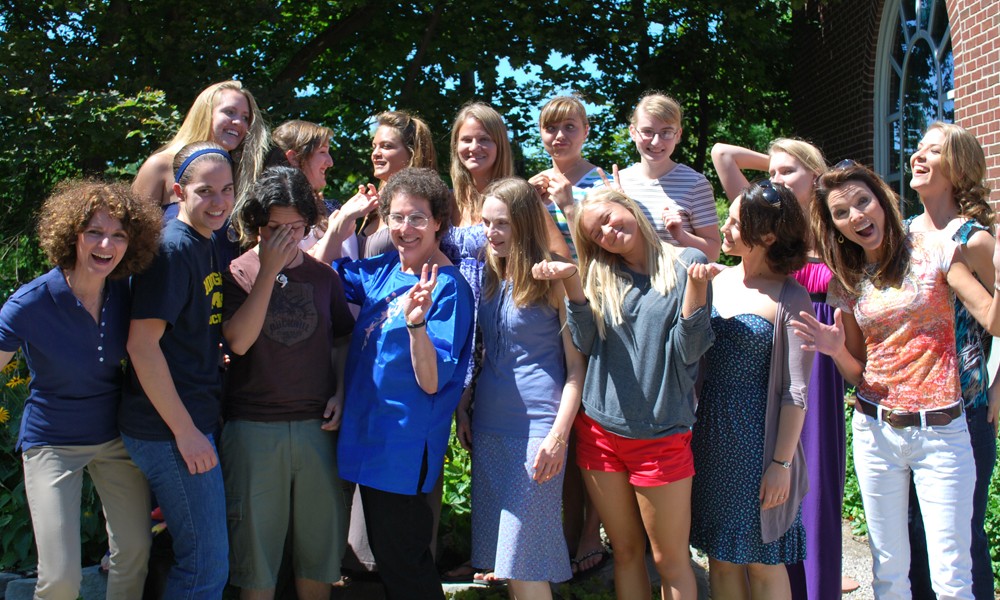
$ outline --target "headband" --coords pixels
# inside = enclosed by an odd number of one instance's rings
[[[196,159],[207,154],[218,154],[226,158],[231,167],[233,163],[233,161],[229,153],[224,150],[216,148],[206,148],[194,152],[182,162],[175,176],[175,182],[179,183],[187,167]]]

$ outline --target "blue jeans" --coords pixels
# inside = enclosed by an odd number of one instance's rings
[[[990,480],[997,460],[996,443],[992,426],[986,419],[988,407],[984,405],[965,409],[976,472],[976,482],[973,493],[972,538],[971,552],[972,562],[973,594],[976,600],[992,600],[994,596],[994,586],[990,551],[984,526],[986,514]],[[936,596],[931,587],[923,519],[916,501],[916,491],[911,482],[910,521],[911,566],[910,571],[911,592],[914,600],[935,600]]]
[[[165,600],[184,599],[188,600],[221,598],[228,577],[228,538],[224,489],[221,468],[217,466],[207,473],[191,475],[174,441],[154,441],[137,439],[123,435],[122,439],[133,460],[148,479],[156,500],[161,508],[173,540],[173,549],[176,561],[169,572],[163,596]],[[214,436],[208,435],[209,440],[214,444]]]

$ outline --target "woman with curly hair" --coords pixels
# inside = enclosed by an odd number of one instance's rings
[[[895,195],[880,178],[864,166],[854,164],[828,171],[819,178],[812,207],[812,224],[824,258],[838,279],[831,285],[830,304],[837,307],[833,325],[824,325],[804,311],[794,324],[806,347],[830,355],[849,384],[858,386],[852,424],[854,459],[866,515],[873,558],[873,589],[876,598],[910,598],[911,590],[907,576],[910,563],[907,523],[908,489],[912,478],[923,516],[933,588],[939,598],[972,599],[971,528],[975,471],[960,383],[955,335],[954,304],[956,295],[973,317],[993,335],[1000,333],[1000,300],[991,296],[974,275],[984,268],[968,258],[958,245],[939,236],[905,231]],[[995,281],[1000,265],[1000,255],[995,250],[988,270]]]
[[[936,122],[929,127],[910,159],[912,175],[910,187],[919,194],[925,213],[906,221],[911,232],[938,236],[956,243],[980,284],[989,292],[995,283],[991,261],[995,243],[993,232],[995,213],[988,203],[990,191],[985,184],[986,164],[983,149],[972,134],[958,125]],[[955,320],[961,387],[976,473],[976,484],[973,492],[972,545],[973,592],[976,599],[993,598],[994,587],[988,542],[984,527],[990,478],[996,463],[996,444],[997,412],[1000,408],[1000,384],[988,388],[987,357],[993,339],[957,299],[955,305]],[[911,564],[911,587],[915,597],[927,597],[932,595],[923,522],[915,493],[911,484],[911,508],[914,513],[910,520]]]
[[[807,389],[814,353],[801,350],[790,323],[801,311],[813,311],[808,292],[789,274],[805,265],[807,245],[807,222],[796,198],[789,188],[766,181],[746,187],[733,203],[723,229],[722,251],[741,258],[739,265],[723,271],[713,279],[712,325],[716,342],[706,354],[696,422],[692,442],[696,473],[693,484],[691,544],[709,554],[712,593],[722,598],[790,599],[791,590],[785,564],[798,563],[805,554],[805,533],[799,507],[807,488],[807,476],[799,438],[805,415]]]
[[[103,505],[111,551],[107,597],[125,600],[142,597],[149,553],[149,492],[145,479],[125,450],[117,424],[129,321],[128,275],[142,271],[153,259],[158,243],[160,212],[131,193],[125,185],[86,180],[63,182],[43,205],[38,229],[40,242],[54,268],[16,291],[0,309],[0,364],[7,364],[20,347],[32,375],[16,449],[22,452],[25,486],[39,558],[35,597],[72,600],[78,596],[81,579],[80,503],[84,468],[89,472]]]

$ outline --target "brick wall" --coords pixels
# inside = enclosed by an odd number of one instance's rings
[[[955,121],[975,134],[984,149],[988,168],[988,183],[993,190],[991,200],[995,208],[1000,207],[1000,3],[995,0],[949,0],[947,4],[955,59]]]
[[[796,11],[793,17],[794,78],[791,88],[793,133],[816,143],[833,163],[843,158],[852,158],[872,166],[874,129],[874,77],[879,27],[885,0],[841,0],[835,1],[807,0],[804,8]],[[996,0],[947,0],[955,64],[955,121],[971,131],[984,147],[988,166],[988,182],[993,191],[991,198],[996,208],[1000,208],[1000,3]]]
[[[873,97],[875,62],[879,24],[884,0],[841,0],[834,2],[819,0],[807,0],[805,7],[793,15],[793,45],[795,60],[791,89],[793,133],[813,142],[823,150],[831,164],[845,158],[850,158],[869,165],[873,164]],[[985,5],[992,0],[981,0]]]

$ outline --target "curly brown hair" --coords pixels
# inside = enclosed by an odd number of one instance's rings
[[[75,179],[61,182],[42,206],[39,216],[38,233],[41,246],[51,263],[65,270],[74,268],[77,260],[76,249],[78,236],[86,227],[95,213],[104,210],[111,217],[119,220],[128,237],[128,247],[123,258],[110,275],[111,278],[122,278],[142,271],[150,264],[158,251],[162,215],[159,208],[136,197],[127,185],[90,179]]]

